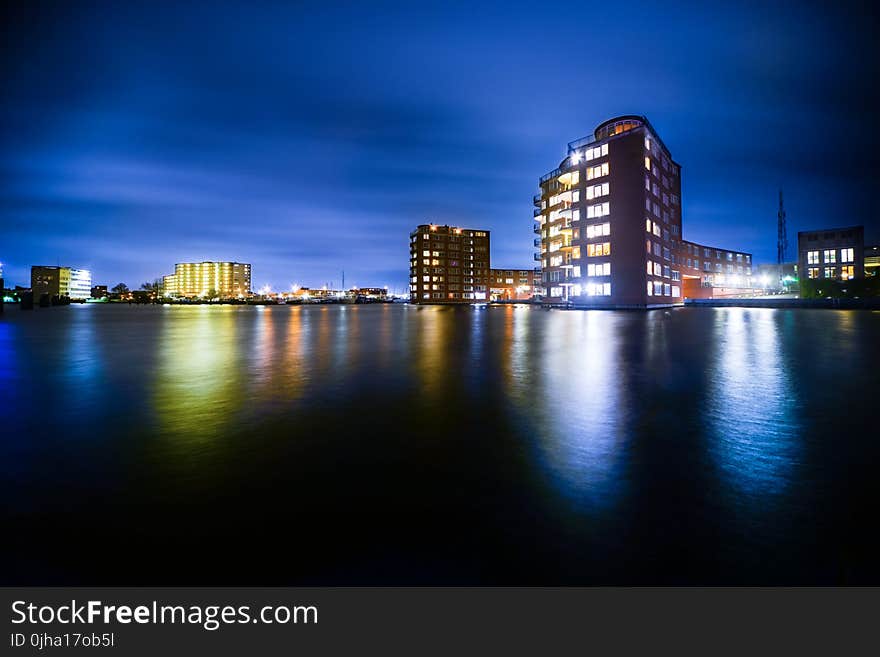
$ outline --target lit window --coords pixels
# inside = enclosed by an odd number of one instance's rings
[[[646,169],[649,170],[651,169],[651,162],[650,157],[647,156],[646,155],[644,164]]]
[[[854,248],[846,248],[841,250],[841,262],[854,262]]]
[[[646,137],[645,140],[645,149],[649,151],[651,150],[651,143],[650,139]]]
[[[828,279],[831,279],[836,278],[836,268],[834,267],[825,267],[824,270],[824,277]]]
[[[650,233],[652,230],[652,222],[650,219],[646,219],[646,231]]]
[[[824,250],[824,262],[827,264],[836,262],[836,250],[832,249]]]
[[[808,251],[807,256],[807,264],[819,264],[819,251]]]
[[[854,278],[854,266],[850,265],[842,266],[841,269],[840,276],[842,280],[849,280]]]

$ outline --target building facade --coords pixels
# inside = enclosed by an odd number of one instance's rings
[[[90,271],[82,269],[70,268],[70,282],[69,295],[71,299],[80,300],[89,299],[91,295],[92,280]]]
[[[686,296],[712,296],[719,284],[725,290],[751,287],[751,254],[700,245],[682,240],[681,170],[645,116],[622,116],[601,123],[592,135],[568,144],[567,155],[557,168],[539,178],[540,194],[535,196],[535,246],[541,248],[535,259],[541,263],[544,302],[551,305],[560,304],[589,307],[619,307],[648,308],[680,304]]]
[[[198,263],[176,263],[174,273],[163,277],[163,296],[174,298],[244,298],[251,295],[251,267],[249,263],[207,261]]]
[[[67,297],[74,300],[83,300],[91,297],[91,275],[89,270],[80,269],[63,266],[31,266],[31,287],[35,299],[40,299],[44,294],[50,297]]]
[[[864,259],[865,277],[871,277],[880,275],[880,245],[870,245],[864,247]]]
[[[540,291],[541,270],[537,269],[489,269],[489,295],[491,301],[523,301],[533,299]]]
[[[449,304],[471,303],[488,301],[490,258],[490,231],[429,224],[417,226],[410,236],[410,299],[412,303],[428,304],[432,303]]]
[[[842,281],[865,277],[865,266],[864,228],[860,226],[798,232],[798,258],[801,281],[830,279]]]

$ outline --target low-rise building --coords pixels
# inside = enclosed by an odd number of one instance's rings
[[[871,277],[880,275],[880,245],[871,245],[864,248],[864,261],[865,277]]]
[[[864,228],[860,225],[841,228],[832,228],[798,232],[798,260],[802,286],[805,281],[830,280],[841,281],[864,278],[865,268]]]
[[[44,295],[61,298],[66,297],[76,300],[83,300],[91,297],[91,275],[89,270],[75,268],[64,266],[31,266],[31,287],[35,299],[39,299]]]
[[[490,301],[512,301],[516,300],[523,301],[532,299],[540,293],[540,282],[541,274],[540,269],[489,269],[489,283]]]
[[[207,261],[198,263],[176,263],[174,274],[163,276],[162,292],[163,296],[174,298],[244,298],[251,295],[251,267],[249,263]]]

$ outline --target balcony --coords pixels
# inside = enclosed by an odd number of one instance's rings
[[[533,214],[534,218],[538,218],[542,215],[543,211],[541,208],[536,208],[533,212]]]
[[[536,206],[540,206],[541,202],[542,195],[540,194],[535,194],[533,197],[533,204]]]
[[[540,247],[542,241],[540,237],[536,238],[535,238],[533,242],[534,247]]]
[[[539,262],[541,262],[541,254],[535,253],[533,256],[534,261]]]
[[[542,231],[542,228],[540,224],[536,224],[533,228],[533,232],[536,234],[540,235]]]

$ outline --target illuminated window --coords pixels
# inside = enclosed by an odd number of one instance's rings
[[[587,179],[590,180],[610,174],[609,173],[609,165],[607,162],[593,167],[587,167]]]
[[[849,280],[854,278],[854,266],[850,265],[841,267],[840,275],[842,280]],[[852,251],[852,249],[849,250]]]
[[[611,249],[610,242],[603,242],[605,243],[587,244],[587,257],[593,257],[605,255],[610,255]]]
[[[646,231],[650,233],[652,230],[652,222],[650,219],[646,219]]]
[[[644,164],[646,169],[649,170],[651,169],[651,162],[650,157],[646,156],[645,159]]]
[[[836,250],[832,249],[824,250],[824,263],[828,264],[831,263],[836,263]]]
[[[680,287],[678,286],[672,286],[672,296],[675,297],[679,297],[681,296],[680,291]]]
[[[574,266],[572,272],[573,270],[573,277],[578,278],[581,276],[581,267],[579,266]]]
[[[606,203],[597,204],[587,207],[587,218],[597,218],[611,214],[610,213],[610,202],[604,202]]]
[[[845,263],[854,261],[854,248],[845,248],[840,251],[841,256],[840,260]]]
[[[610,223],[600,224],[587,226],[586,231],[586,235],[587,239],[591,239],[599,237],[606,236],[610,235]]]
[[[610,261],[605,263],[593,264],[587,264],[587,274],[589,277],[594,276],[611,276],[611,265]]]
[[[652,297],[653,293],[653,285],[651,281],[647,281],[647,295]]]
[[[649,138],[647,136],[645,139],[645,149],[649,151],[651,150],[651,142]]]
[[[646,261],[646,271],[649,276],[653,273],[653,266],[652,262],[650,260]]]
[[[807,264],[819,264],[819,251],[807,251]]]
[[[581,250],[580,246],[574,246],[572,249],[572,259],[580,259],[581,257]]]
[[[834,267],[825,267],[824,270],[824,277],[828,279],[836,278],[836,268]]]
[[[598,185],[587,187],[586,194],[588,200],[590,200],[609,194],[609,183],[606,182]]]

